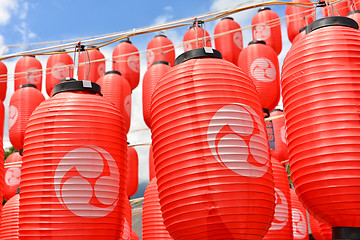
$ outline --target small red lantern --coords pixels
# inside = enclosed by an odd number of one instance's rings
[[[351,10],[351,8],[352,0],[342,0],[335,3],[330,3],[328,6],[324,7],[321,8],[323,17],[336,16],[341,16],[346,17],[347,15]]]
[[[5,172],[4,181],[5,185],[4,186],[4,197],[6,201],[8,200],[15,195],[18,191],[20,184],[21,177],[21,173],[22,157],[18,151],[11,153],[6,159],[6,163],[4,165]]]
[[[0,60],[0,100],[3,101],[4,101],[6,97],[7,85],[7,69],[6,65],[2,62]]]
[[[252,30],[253,40],[262,40],[266,42],[266,44],[274,49],[277,55],[279,55],[282,49],[282,44],[281,31],[280,20],[278,15],[268,7],[264,7],[259,9],[258,13],[254,16],[251,23],[252,25]]]
[[[2,210],[1,219],[1,224],[0,239],[3,240],[18,240],[19,238],[19,194],[14,195],[9,201],[6,202]]]
[[[360,10],[355,10],[350,12],[347,14],[347,18],[348,17],[354,20],[359,24],[360,24]]]
[[[128,162],[127,187],[127,195],[129,198],[134,195],[137,191],[138,187],[138,155],[135,149],[135,148],[130,146],[129,148],[128,146]]]
[[[159,61],[163,61],[167,62],[171,65],[169,66],[174,66],[175,56],[175,49],[173,44],[172,41],[162,34],[159,34],[154,37],[148,44],[147,49],[147,65],[148,67],[152,66],[155,62]]]
[[[296,240],[305,240],[309,239],[308,231],[307,216],[305,208],[303,207],[298,198],[295,192],[295,190],[291,189],[290,190],[291,203],[292,213],[292,219],[293,239]]]
[[[41,91],[42,87],[42,66],[39,60],[34,57],[36,56],[25,56],[18,60],[15,66],[14,83],[14,89],[15,91],[19,89],[21,85],[27,84],[31,84],[35,85],[38,90]]]
[[[98,79],[104,75],[105,71],[105,58],[104,56],[96,46],[89,46],[85,51],[81,51],[79,60],[78,75],[78,79],[81,80],[86,80],[94,82],[97,82]]]
[[[143,78],[143,86],[142,84],[143,89],[142,93],[143,111],[143,117],[146,124],[150,129],[151,127],[150,108],[152,97],[152,95],[155,89],[156,85],[163,75],[171,69],[168,62],[161,61],[157,61],[150,67],[148,69],[145,74]]]
[[[131,240],[139,240],[139,238],[135,231],[132,229],[131,234]]]
[[[153,155],[153,148],[151,144],[149,151],[149,181],[151,181],[155,176],[154,158]]]
[[[9,107],[9,138],[14,148],[19,150],[23,148],[25,128],[32,113],[39,104],[45,99],[41,92],[37,90],[35,85],[31,84],[24,84],[17,90],[13,94],[10,100]]]
[[[183,44],[184,50],[185,52],[193,49],[207,47],[211,47],[211,40],[208,31],[203,28],[203,21],[196,21],[188,30],[185,34],[183,38]]]
[[[289,158],[287,145],[286,134],[285,118],[284,113],[282,110],[276,109],[270,113],[270,117],[273,125],[274,134],[275,142],[275,149],[270,149],[270,152],[271,156],[278,160],[282,163],[285,164],[285,163]]]
[[[46,91],[49,96],[52,96],[52,91],[55,85],[59,83],[61,82],[59,81],[68,77],[72,78],[73,77],[74,65],[73,59],[66,53],[57,53],[50,56],[47,61],[46,70]]]
[[[138,49],[133,45],[132,45],[131,41],[127,39],[122,41],[114,48],[112,56],[113,64],[113,70],[119,71],[125,79],[127,79],[130,85],[132,90],[133,90],[138,86],[140,78],[140,59]]]
[[[113,103],[119,110],[125,122],[126,132],[127,134],[130,128],[131,118],[131,89],[129,84],[127,80],[122,76],[120,72],[116,71],[107,71],[97,82],[100,86],[103,97]]]
[[[236,22],[231,17],[227,17],[222,19],[216,25],[214,31],[214,35],[215,48],[220,51],[224,59],[237,65],[238,59],[240,53],[243,48],[243,38],[241,29],[240,25]]]
[[[331,228],[327,225],[317,220],[310,214],[309,215],[309,219],[311,230],[313,237],[317,240],[331,240],[332,238],[332,232]]]
[[[120,240],[131,240],[132,228],[132,213],[131,204],[129,200],[128,199],[125,205],[125,210],[124,208],[125,216],[124,223],[122,235],[121,234]]]

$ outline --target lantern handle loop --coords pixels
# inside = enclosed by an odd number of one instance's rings
[[[197,18],[195,18],[193,26],[195,24],[194,28],[195,26],[195,32],[196,36],[195,34],[196,38],[196,48],[199,48],[198,35],[198,22]]]
[[[91,63],[90,56],[88,50],[88,46],[85,51],[86,53],[86,55],[88,59],[89,64],[87,65],[89,65],[89,69],[88,70],[86,75],[86,71],[85,70],[84,73],[84,80],[88,80],[89,74],[90,76]],[[86,58],[84,62],[85,62],[85,64],[84,69],[86,70]]]

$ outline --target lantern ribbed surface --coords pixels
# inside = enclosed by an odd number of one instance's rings
[[[0,149],[0,199],[3,199],[4,193],[5,184],[4,179],[5,172],[4,167],[4,152],[3,143],[1,140]],[[1,203],[0,206],[0,210],[1,212],[2,205]]]
[[[170,66],[174,66],[175,56],[175,49],[173,44],[171,40],[166,37],[165,35],[160,34],[156,36],[151,40],[150,41],[147,46],[147,65],[148,67],[152,66],[154,62],[159,61],[164,61],[169,62]]]
[[[151,181],[155,176],[155,168],[154,164],[153,149],[152,145],[150,145],[149,154],[149,181]]]
[[[99,49],[91,49],[83,51],[80,54],[78,70],[78,79],[81,80],[88,80],[93,82],[97,82],[98,79],[104,75],[105,71],[105,58],[103,54],[101,53]]]
[[[289,184],[287,173],[283,165],[276,159],[272,157],[271,160],[274,180],[274,184],[276,200],[276,204],[274,218],[271,227],[268,232],[263,239],[279,239],[287,240],[292,239],[293,235],[292,226],[291,203]]]
[[[80,91],[61,92],[43,102],[33,113],[26,128],[22,170],[20,212],[20,239],[25,240],[62,239],[73,240],[93,240],[98,239],[111,240],[120,238],[123,229],[124,217],[124,206],[127,200],[126,192],[127,162],[127,146],[125,128],[120,111],[113,105],[101,96],[78,90]]]
[[[14,92],[10,100],[9,107],[9,138],[11,143],[15,149],[19,150],[23,148],[25,128],[32,113],[39,104],[45,100],[45,99],[41,92],[37,89],[33,87],[29,86],[30,87],[24,87],[19,89]]]
[[[127,181],[128,179],[127,186],[127,195],[128,197],[132,197],[137,191],[138,187],[138,166],[139,162],[138,155],[134,147],[129,146],[128,149],[128,174]]]
[[[4,101],[6,97],[7,87],[7,69],[6,65],[2,62],[0,60],[0,100],[3,101]]]
[[[143,78],[143,86],[142,84],[143,89],[142,93],[143,111],[143,117],[146,124],[150,129],[151,127],[151,122],[150,109],[153,92],[154,92],[156,85],[161,78],[164,74],[165,73],[171,69],[171,67],[163,62],[164,63],[160,62],[158,63],[153,65],[149,67],[145,74]]]
[[[43,75],[41,62],[33,56],[24,56],[18,60],[15,66],[14,81],[14,89],[15,91],[20,88],[21,85],[26,84],[34,84],[39,91],[41,91],[42,85],[42,75]]]
[[[292,219],[293,239],[296,240],[305,240],[309,239],[308,230],[308,226],[306,210],[305,209],[300,202],[296,194],[294,189],[290,189],[291,207],[292,215]]]
[[[284,62],[282,74],[282,92],[286,122],[289,156],[292,179],[300,200],[309,213],[333,227],[360,227],[360,117],[359,113],[360,97],[360,34],[358,30],[343,26],[327,26],[315,30],[309,33],[300,41],[295,43],[289,52]],[[341,19],[350,20],[340,17],[334,17],[334,21],[341,23]]]
[[[158,193],[158,189],[156,181],[158,181],[154,177],[150,182],[146,188],[144,195],[142,220],[143,240],[171,240],[173,239],[169,234],[164,224],[164,220],[161,212]]]
[[[320,222],[314,218],[311,214],[309,214],[309,218],[310,226],[313,237],[317,240],[331,240],[332,238],[332,231],[330,227],[324,223]]]
[[[129,199],[127,199],[125,205],[125,210],[124,215],[125,213],[124,221],[123,230],[122,234],[120,238],[120,240],[131,240],[132,230],[132,217],[131,204]]]
[[[16,194],[18,189],[20,185],[21,178],[21,174],[22,156],[18,153],[20,152],[14,152],[6,158],[6,162],[4,167],[5,171],[4,180],[4,196],[5,200],[8,200]]]
[[[326,224],[322,222],[319,222],[319,226],[321,235],[322,236],[324,240],[331,240],[332,238],[332,229]]]
[[[270,116],[273,126],[275,142],[275,149],[270,149],[270,152],[271,156],[278,160],[279,160],[280,163],[285,164],[285,163],[289,158],[287,146],[286,134],[285,119],[284,112],[281,110],[273,110],[270,114]]]
[[[239,68],[227,61],[216,58],[199,58],[180,63],[165,74],[156,87],[151,107],[153,145],[156,175],[158,182],[160,203],[166,228],[174,239],[262,239],[269,228],[274,214],[274,188],[263,115],[255,87],[249,77]],[[192,53],[201,52],[197,48]],[[204,52],[208,56],[215,56]]]
[[[0,236],[1,240],[18,240],[19,238],[19,194],[17,194],[14,196],[8,201],[6,203],[3,207],[1,215],[1,227]]]
[[[187,32],[184,34],[183,39],[183,44],[184,50],[185,52],[191,50],[198,48],[207,47],[211,47],[211,41],[210,36],[207,30],[199,26],[198,27],[192,26],[194,27],[189,28]]]

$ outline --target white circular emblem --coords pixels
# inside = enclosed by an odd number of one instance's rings
[[[184,45],[184,50],[185,52],[191,50],[192,50],[192,46],[190,42],[184,42],[183,47]]]
[[[17,120],[18,116],[18,109],[14,106],[11,105],[9,108],[9,129],[14,125]]]
[[[127,219],[125,219],[124,224],[123,233],[121,239],[124,240],[130,240],[131,238],[130,239],[131,235],[131,230],[128,222]]]
[[[42,70],[34,67],[29,68],[26,72],[26,77],[28,81],[28,83],[32,84],[36,84],[35,85],[40,83],[41,81],[42,74]]]
[[[63,79],[67,77],[69,77],[69,66],[65,66],[65,64],[61,62],[59,62],[52,67],[51,72],[52,76],[57,79],[59,80]]]
[[[117,204],[118,199],[120,179],[119,172],[116,162],[111,155],[103,149],[97,146],[84,146],[75,149],[69,152],[62,158],[57,167],[54,176],[54,187],[58,200],[69,210],[77,216],[91,218],[98,218],[106,216],[113,211]]]
[[[154,52],[151,50],[147,50],[147,63],[149,67],[154,61],[155,57],[155,56]]]
[[[270,82],[275,80],[276,78],[276,69],[274,65],[269,59],[265,58],[256,58],[252,63],[250,67],[250,72],[253,78],[254,78],[259,81],[266,82]]]
[[[261,177],[268,171],[269,165],[269,156],[268,151],[260,150],[269,145],[266,136],[264,124],[256,112],[247,105],[235,103],[222,107],[215,113],[210,122],[207,131],[207,139],[209,147],[215,159],[224,166],[236,173],[243,176],[256,178]]]
[[[105,64],[104,63],[100,63],[98,67],[98,73],[100,77],[104,75],[105,71]]]
[[[243,47],[243,40],[242,33],[240,32],[235,32],[233,36],[233,40],[236,46],[240,49],[244,48]]]
[[[131,94],[129,95],[125,98],[124,105],[125,110],[129,118],[130,116],[131,118]]]
[[[294,239],[303,239],[306,237],[307,233],[307,226],[306,222],[307,220],[303,214],[299,209],[293,208],[292,209],[292,213],[293,229],[293,233]]]
[[[287,144],[286,137],[286,130],[285,125],[281,127],[280,131],[281,139],[283,143]]]
[[[281,230],[287,224],[289,215],[289,208],[286,197],[285,196],[280,189],[276,188],[274,188],[275,190],[275,204],[276,202],[274,218],[272,222],[272,224],[270,230]]]
[[[260,24],[256,24],[254,28],[254,39],[257,40],[266,40],[270,37],[271,33],[270,25],[269,27],[267,24],[261,23]]]
[[[137,56],[131,55],[133,56],[129,56],[129,58],[127,60],[128,65],[131,70],[135,72],[139,72],[140,68],[139,70],[139,58]]]
[[[12,186],[19,185],[21,180],[21,169],[18,167],[11,167],[6,170],[6,171],[4,179],[5,179],[5,183],[9,186]]]

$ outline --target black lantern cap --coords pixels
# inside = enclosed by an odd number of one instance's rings
[[[162,64],[169,65],[170,67],[170,63],[166,61],[156,61],[151,65]]]
[[[120,72],[115,70],[110,70],[112,71],[108,71],[104,73],[104,75],[111,74],[116,74],[121,75],[121,73]]]
[[[346,17],[338,16],[330,16],[332,17],[327,17],[319,19],[313,22],[307,26],[306,30],[306,34],[323,27],[332,26],[344,26],[356,29],[359,29],[358,23],[354,20],[350,18]]]
[[[220,52],[216,50],[209,47],[204,47],[206,48],[199,48],[187,51],[188,52],[185,52],[176,58],[175,63],[175,65],[177,65],[191,59],[200,58],[217,58],[222,59],[222,56]]]
[[[101,92],[101,87],[97,84],[93,82],[84,80],[82,81],[77,81],[76,79],[70,78],[65,78],[67,79],[62,79],[60,83],[56,85],[55,86],[53,92],[53,96],[57,94],[62,92],[75,91],[85,91],[94,94],[98,94],[102,95]]]
[[[249,42],[248,45],[257,44],[262,44],[266,45],[266,42],[263,40],[253,40]]]

